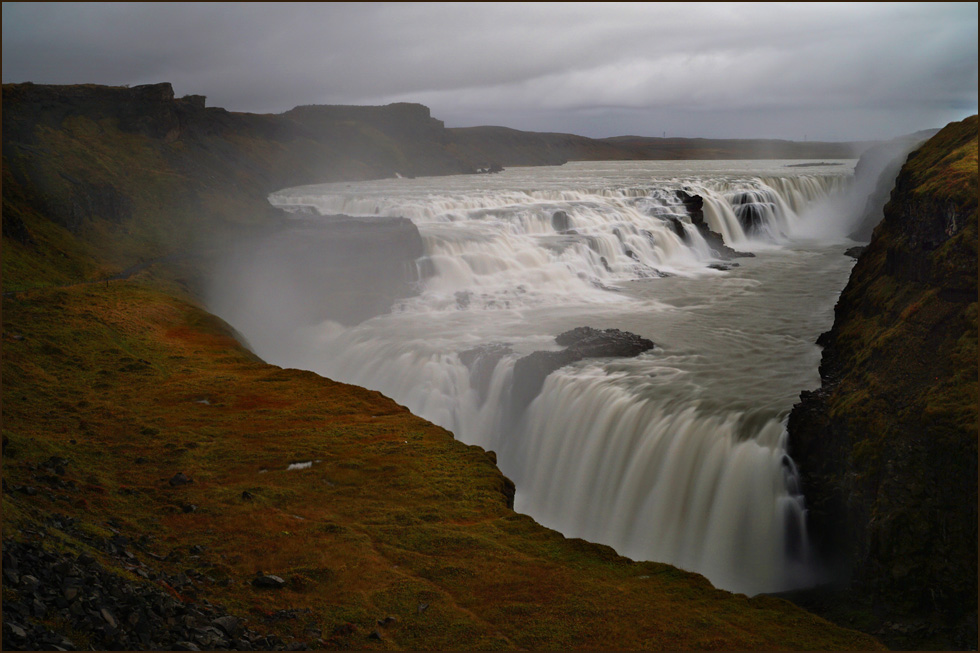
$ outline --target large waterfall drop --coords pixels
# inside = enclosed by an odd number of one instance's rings
[[[559,167],[508,170],[500,174],[328,184],[283,190],[273,195],[272,203],[329,220],[338,215],[410,218],[422,235],[418,293],[398,302],[390,311],[354,325],[289,319],[291,305],[261,286],[275,261],[234,267],[218,275],[211,308],[241,331],[258,354],[272,363],[309,369],[338,380],[377,389],[468,442],[497,452],[499,468],[517,483],[516,509],[567,535],[609,544],[626,556],[671,563],[703,574],[719,587],[749,594],[786,589],[811,582],[803,515],[805,506],[785,443],[784,419],[800,391],[818,385],[816,336],[831,324],[834,303],[853,261],[842,255],[844,238],[829,235],[822,241],[797,238],[811,208],[848,188],[854,161],[798,169],[783,161],[574,163]],[[553,337],[578,326],[623,329],[652,340],[657,346],[633,358],[581,359],[550,373],[537,393],[516,404],[511,396],[515,362],[534,351],[560,349]],[[716,246],[696,224],[691,197],[700,197],[704,224],[734,250],[756,256],[721,260]],[[275,331],[262,326],[272,312],[278,319]],[[237,283],[236,301],[226,290]]]

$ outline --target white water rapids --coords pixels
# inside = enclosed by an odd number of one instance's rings
[[[785,450],[784,419],[801,391],[818,386],[816,337],[831,325],[834,304],[854,261],[844,256],[846,224],[831,224],[819,208],[850,185],[854,161],[800,168],[786,161],[577,162],[558,167],[513,169],[499,174],[316,185],[279,191],[270,201],[286,207],[311,207],[320,215],[404,216],[416,223],[424,242],[419,295],[399,302],[391,312],[348,327],[330,321],[272,334],[262,327],[264,310],[288,315],[288,305],[226,302],[220,289],[213,293],[212,309],[242,332],[258,355],[275,364],[310,369],[331,378],[379,390],[423,417],[451,430],[459,439],[497,452],[499,466],[517,485],[516,509],[565,534],[608,544],[630,558],[662,561],[704,574],[718,587],[751,594],[800,586],[813,581],[795,468]],[[653,340],[657,347],[634,358],[581,360],[551,373],[525,410],[512,414],[506,409],[515,361],[536,350],[557,350],[554,335],[578,326],[623,329]],[[680,189],[703,198],[704,221],[731,247],[757,256],[732,260],[738,267],[711,269],[719,263],[677,194]],[[239,270],[222,282],[250,284],[250,273]]]

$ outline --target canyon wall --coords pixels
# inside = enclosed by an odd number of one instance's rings
[[[905,646],[976,648],[977,638],[977,116],[949,125],[910,155],[897,178],[885,211],[836,306],[834,326],[817,341],[824,347],[820,371],[823,385],[816,391],[803,393],[789,418],[790,451],[801,471],[811,535],[833,579],[868,601],[875,620],[908,637],[901,642]]]

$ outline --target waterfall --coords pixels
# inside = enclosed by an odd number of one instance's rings
[[[293,332],[264,337],[254,304],[248,314],[216,299],[217,311],[247,337],[258,354],[275,363],[309,368],[332,378],[377,389],[465,441],[496,451],[500,468],[517,483],[516,509],[568,535],[610,544],[626,556],[667,562],[705,574],[717,586],[750,594],[799,586],[809,580],[804,514],[792,460],[786,455],[782,420],[809,377],[796,370],[759,374],[770,351],[806,351],[815,375],[816,333],[795,335],[791,314],[767,318],[765,342],[708,309],[750,306],[757,281],[728,272],[683,200],[684,194],[702,197],[704,223],[734,249],[761,253],[788,249],[805,209],[846,189],[850,170],[819,175],[674,174],[650,179],[623,164],[626,173],[611,180],[581,164],[576,168],[471,177],[333,184],[280,191],[270,201],[287,209],[313,211],[327,221],[335,214],[408,217],[417,225],[424,243],[418,294],[399,302],[392,311],[348,328],[333,322],[297,324]],[[508,409],[515,362],[534,351],[557,349],[555,334],[581,325],[626,328],[659,344],[634,359],[587,359],[555,370],[519,410]],[[794,272],[809,254],[791,252],[773,279],[797,275],[805,289],[816,272]],[[816,321],[828,318],[840,280],[826,298],[800,306],[821,305]],[[709,350],[729,357],[722,363],[706,363]],[[744,385],[746,398],[725,389],[735,384]]]

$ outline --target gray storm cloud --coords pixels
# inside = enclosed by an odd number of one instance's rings
[[[210,104],[240,111],[280,112],[299,104],[381,104],[396,101],[422,101],[451,126],[486,124],[603,136],[631,133],[654,135],[803,138],[834,140],[886,137],[943,124],[977,111],[977,3],[897,3],[708,3],[575,3],[429,4],[425,3],[227,4],[126,3],[86,4],[3,3],[3,77],[5,82],[137,84],[171,80],[178,93],[207,94]]]

